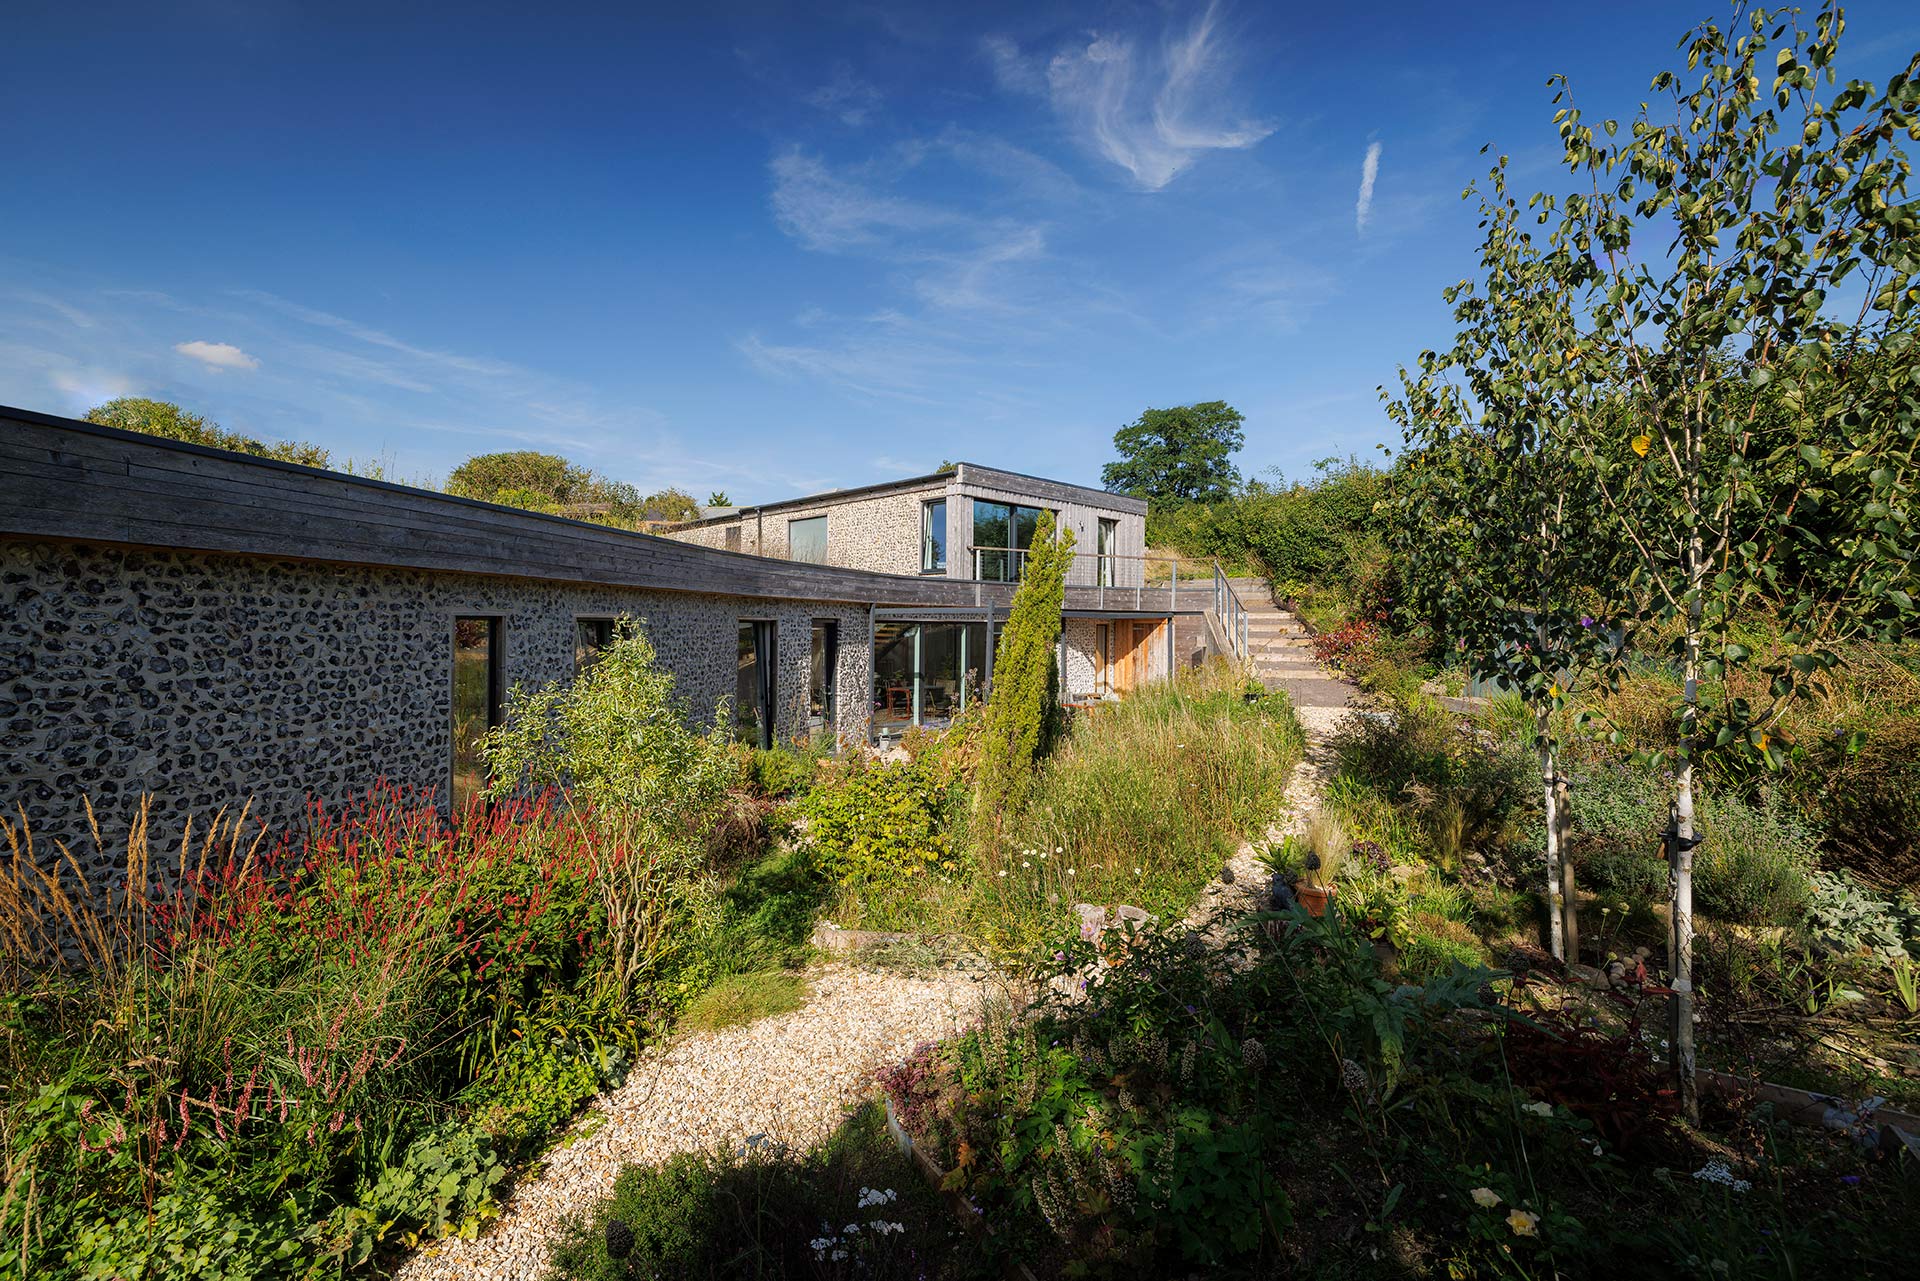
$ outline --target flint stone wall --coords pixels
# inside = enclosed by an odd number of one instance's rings
[[[696,723],[710,723],[716,704],[736,690],[738,623],[769,618],[777,623],[777,727],[782,736],[804,733],[813,619],[838,620],[839,733],[864,741],[870,679],[865,610],[856,606],[578,585],[433,571],[362,567],[80,544],[8,541],[0,545],[0,804],[15,821],[24,813],[43,855],[60,839],[99,871],[118,865],[117,842],[144,793],[152,794],[155,853],[170,849],[190,815],[200,822],[252,799],[252,814],[276,825],[297,819],[309,796],[334,804],[382,780],[445,795],[449,784],[453,618],[466,614],[502,618],[504,683],[534,686],[573,676],[577,618],[629,615],[641,619]],[[110,850],[93,852],[82,806],[90,796]]]

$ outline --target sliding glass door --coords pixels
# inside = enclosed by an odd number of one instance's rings
[[[774,623],[770,621],[742,621],[738,627],[736,688],[734,704],[735,732],[740,741],[764,749],[772,747],[775,726],[774,675],[776,656]]]
[[[887,621],[875,624],[873,660],[873,722],[876,735],[893,738],[912,725],[942,729],[983,694],[988,656],[989,633],[985,622],[924,622]]]

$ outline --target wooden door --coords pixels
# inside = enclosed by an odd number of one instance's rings
[[[1115,694],[1125,694],[1146,683],[1150,675],[1152,646],[1161,624],[1149,621],[1123,620],[1113,624],[1113,658],[1110,669],[1110,684]]]

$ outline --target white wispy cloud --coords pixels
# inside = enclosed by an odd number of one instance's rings
[[[935,206],[887,194],[852,174],[833,172],[824,161],[795,147],[778,154],[771,164],[773,183],[771,202],[776,222],[782,230],[811,250],[840,251],[878,244],[901,232],[922,232],[954,224],[956,216]]]
[[[1043,92],[1088,147],[1128,171],[1141,189],[1159,191],[1208,151],[1250,149],[1274,132],[1274,124],[1248,119],[1228,104],[1232,93],[1231,59],[1221,36],[1216,5],[1210,4],[1183,33],[1164,35],[1157,49],[1146,49],[1134,35],[1094,33],[1086,45],[1060,51],[1047,62],[1043,74],[1006,38],[990,38],[983,47],[1001,86],[1020,92]]]
[[[195,340],[175,344],[173,349],[180,354],[200,362],[211,370],[251,370],[259,368],[261,361],[236,346],[229,343]]]
[[[863,126],[882,103],[883,96],[877,87],[853,74],[847,65],[839,64],[830,81],[802,97],[806,103],[833,116],[846,126],[856,128]]]
[[[1355,213],[1356,233],[1365,233],[1371,218],[1374,193],[1382,150],[1382,143],[1374,141],[1368,145],[1363,160],[1362,173]]]

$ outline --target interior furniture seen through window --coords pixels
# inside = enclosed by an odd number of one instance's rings
[[[873,659],[873,722],[876,735],[893,738],[912,725],[942,728],[985,692],[990,636],[985,622],[930,622],[884,621],[875,625]]]
[[[808,711],[809,728],[833,732],[837,724],[836,712],[838,640],[838,621],[829,619],[815,619],[812,624]]]
[[[824,564],[827,559],[828,519],[826,515],[789,520],[789,556],[790,560]]]
[[[1040,517],[1048,513],[1038,508],[989,502],[976,499],[973,503],[973,534],[975,577],[987,581],[1017,582],[1022,575],[1027,550],[1031,548]]]
[[[614,620],[607,618],[581,618],[576,621],[576,649],[575,653],[576,675],[591,666],[613,642],[615,627]]]
[[[1098,584],[1102,586],[1112,586],[1116,584],[1114,558],[1117,541],[1117,519],[1099,518],[1097,534]]]
[[[947,567],[946,551],[947,533],[947,504],[945,498],[924,503],[922,507],[922,556],[921,571],[925,573],[944,572]]]
[[[500,722],[502,623],[499,618],[462,616],[454,619],[452,641],[451,733],[452,737],[450,802],[455,816],[473,804],[488,783],[482,748],[486,731]]]
[[[774,711],[775,624],[770,621],[742,621],[738,628],[738,661],[734,708],[736,737],[741,741],[763,749],[771,748],[773,743]]]

